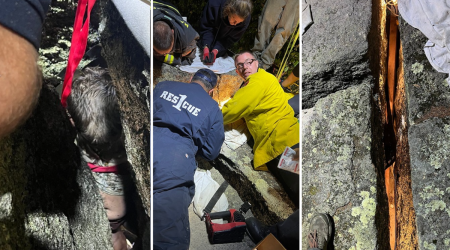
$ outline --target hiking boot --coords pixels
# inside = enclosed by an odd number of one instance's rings
[[[270,232],[268,227],[254,217],[251,217],[245,220],[246,224],[246,229],[247,233],[252,241],[256,244],[263,240]]]
[[[327,214],[318,213],[311,220],[310,224],[310,228],[309,232],[308,237],[309,248],[315,248],[324,249],[329,243],[331,239],[332,233],[332,224],[330,219]]]

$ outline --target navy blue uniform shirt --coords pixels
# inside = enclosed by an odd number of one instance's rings
[[[249,25],[251,18],[251,14],[241,23],[234,26],[229,24],[228,17],[222,17],[224,6],[227,0],[209,0],[204,9],[201,17],[199,33],[200,33],[199,48],[200,46],[201,51],[206,44],[210,50],[217,49],[218,51],[218,57],[224,55],[228,49],[242,37]]]
[[[50,7],[51,0],[30,0],[26,1],[22,0],[0,0],[0,24],[12,30],[29,41],[38,51],[41,39],[42,27],[46,14]]]
[[[161,190],[166,190],[181,185],[193,185],[193,177],[196,167],[195,156],[198,155],[208,160],[213,160],[218,156],[224,140],[224,134],[223,117],[218,105],[198,83],[186,83],[170,81],[167,81],[158,83],[153,92],[153,152],[154,192]]]

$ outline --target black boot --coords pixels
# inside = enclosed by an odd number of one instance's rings
[[[251,218],[246,219],[246,225],[247,233],[252,241],[256,244],[263,240],[270,232],[268,227],[254,217],[249,217]]]

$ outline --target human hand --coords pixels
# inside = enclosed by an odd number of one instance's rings
[[[206,45],[203,50],[203,55],[202,60],[205,64],[208,63],[209,63],[210,59],[209,60],[210,54],[210,52],[208,47]]]
[[[213,49],[212,52],[209,53],[209,62],[205,63],[207,65],[213,65],[215,61],[218,51],[217,49]]]
[[[173,66],[180,65],[182,64],[181,58],[177,57],[173,57],[173,58],[169,64]]]
[[[181,65],[183,66],[190,65],[193,63],[193,60],[189,58],[183,58],[181,61]]]
[[[288,88],[283,86],[283,82],[285,81],[280,81],[280,83],[279,81],[280,85],[284,92],[288,92]]]
[[[294,148],[295,154],[293,158],[294,161],[299,161],[299,148],[295,148],[295,150]]]

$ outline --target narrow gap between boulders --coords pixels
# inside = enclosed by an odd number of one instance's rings
[[[380,87],[380,91],[384,91],[384,95],[386,104],[382,110],[384,118],[383,121],[384,132],[385,162],[385,181],[389,210],[389,224],[390,246],[390,250],[401,249],[417,249],[417,236],[415,222],[415,214],[413,205],[411,183],[409,152],[408,140],[407,113],[405,86],[403,79],[403,58],[400,40],[398,14],[392,6],[389,10],[385,10],[386,18],[386,24],[385,28],[387,47],[386,68],[386,84]]]

